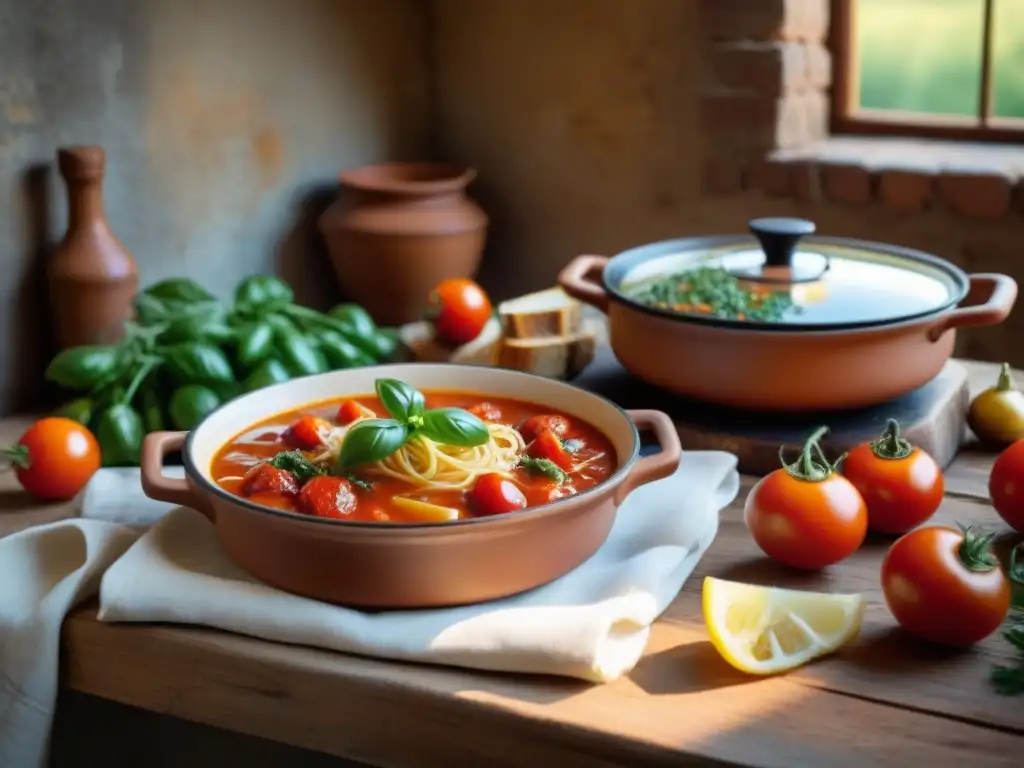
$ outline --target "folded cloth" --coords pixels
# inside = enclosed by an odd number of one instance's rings
[[[203,625],[266,639],[373,656],[501,671],[554,674],[601,682],[613,680],[634,666],[642,654],[653,622],[674,598],[717,532],[719,511],[734,499],[739,485],[735,456],[718,452],[687,452],[673,476],[638,488],[624,501],[608,539],[588,561],[557,581],[528,593],[489,603],[446,609],[368,613],[321,603],[265,586],[234,565],[220,548],[214,527],[199,512],[179,507],[169,512],[105,573],[100,590],[100,620],[112,622],[162,622]],[[127,500],[118,509],[129,509]]]
[[[718,512],[736,496],[739,483],[734,456],[715,452],[687,452],[674,476],[639,488],[625,499],[608,540],[590,560],[551,585],[502,601],[450,609],[369,614],[320,603],[265,586],[238,569],[220,549],[213,526],[196,511],[150,501],[142,494],[137,470],[100,470],[82,497],[81,519],[40,526],[0,540],[0,767],[37,768],[45,765],[58,683],[58,655],[62,620],[74,605],[95,593],[99,581],[101,621],[154,621],[204,625],[267,639],[368,655],[484,669],[553,674],[607,682],[629,670],[641,657],[653,621],[672,601],[717,532]],[[159,521],[143,535],[121,523],[138,525]]]
[[[0,766],[15,768],[39,768],[47,764],[48,740],[57,697],[60,632],[65,614],[79,602],[95,593],[104,570],[128,549],[137,536],[136,532],[115,524],[90,520],[71,520],[38,527],[0,539]]]
[[[134,526],[150,526],[172,509],[174,505],[151,499],[142,493],[139,468],[103,468],[96,472],[77,499],[76,507],[79,517],[102,520]],[[166,466],[162,472],[169,477],[184,477],[184,468],[180,466]]]

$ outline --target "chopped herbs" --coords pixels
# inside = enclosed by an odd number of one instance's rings
[[[371,482],[358,477],[351,473],[346,473],[342,476],[351,482],[355,486],[360,489],[366,491],[371,491],[373,487]]]
[[[326,470],[310,461],[304,454],[296,450],[279,452],[268,463],[279,469],[288,471],[295,475],[301,484],[314,477],[326,474]]]
[[[267,462],[278,469],[284,470],[292,473],[302,485],[314,477],[328,474],[326,467],[321,466],[311,461],[301,452],[297,450],[281,451]],[[359,489],[366,491],[372,490],[372,483],[349,472],[341,472],[336,475],[346,479]]]
[[[547,477],[559,484],[565,483],[568,478],[567,474],[559,467],[551,461],[547,459],[540,459],[524,456],[519,459],[519,466],[531,473]]]
[[[634,299],[649,306],[673,311],[705,314],[727,319],[773,322],[779,322],[789,309],[800,310],[794,304],[788,292],[766,291],[753,291],[744,287],[738,279],[722,267],[700,267],[679,274],[658,278],[645,284],[643,288],[632,293]]]

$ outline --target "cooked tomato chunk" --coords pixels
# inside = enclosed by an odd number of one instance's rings
[[[572,457],[564,447],[559,437],[552,430],[544,430],[528,445],[527,452],[533,458],[549,460],[564,471],[570,471],[573,466]]]
[[[323,435],[328,433],[332,425],[325,419],[307,414],[302,416],[282,434],[282,438],[289,446],[302,450],[311,450],[323,446]]]
[[[541,432],[548,431],[553,432],[555,436],[561,437],[568,431],[569,425],[568,420],[562,416],[552,415],[538,415],[528,419],[519,426],[519,431],[526,443],[532,443]]]
[[[351,484],[347,479],[330,476],[319,476],[311,479],[303,486],[298,496],[297,505],[300,511],[317,517],[334,518],[346,518],[354,512],[358,503]]]
[[[502,419],[502,414],[499,408],[491,403],[485,401],[476,404],[466,410],[484,421],[494,422],[498,422]]]
[[[494,473],[488,473],[478,478],[468,498],[471,509],[476,515],[492,515],[501,514],[525,508],[527,504],[527,499],[521,490],[510,480],[500,474]]]
[[[358,419],[367,417],[369,409],[353,400],[347,400],[339,407],[336,419],[340,424],[345,425],[352,423]]]
[[[248,469],[241,484],[241,491],[246,496],[267,493],[279,493],[286,496],[294,496],[299,493],[299,484],[297,478],[289,471],[277,468],[266,462],[261,462]]]

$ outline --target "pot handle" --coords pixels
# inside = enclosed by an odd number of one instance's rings
[[[609,261],[607,257],[595,255],[579,255],[562,269],[557,278],[558,285],[570,296],[603,312],[607,312],[609,300],[608,295],[602,285],[589,277],[590,273],[596,270],[603,270]]]
[[[972,302],[967,306],[959,306],[936,321],[928,330],[928,336],[931,341],[936,341],[948,330],[956,328],[995,325],[1006,319],[1013,307],[1017,296],[1018,288],[1015,280],[1007,275],[985,273],[969,275],[970,286],[964,302]],[[983,303],[972,303],[980,300]]]
[[[640,458],[636,462],[628,475],[615,491],[615,502],[618,506],[632,490],[641,485],[668,477],[678,468],[682,452],[679,436],[672,419],[663,412],[652,410],[630,410],[626,412],[639,429],[647,428],[652,431],[661,449],[658,453]]]
[[[164,475],[162,471],[164,459],[168,453],[180,449],[184,444],[188,433],[184,431],[179,432],[164,431],[148,434],[144,440],[141,455],[141,485],[146,496],[152,499],[197,510],[213,521],[213,511],[201,494],[192,488],[185,478],[171,478]]]

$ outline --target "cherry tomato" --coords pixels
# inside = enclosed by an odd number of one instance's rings
[[[501,410],[496,406],[491,403],[485,401],[478,403],[467,409],[471,413],[484,421],[497,422],[501,420],[502,416]]]
[[[311,479],[303,486],[298,496],[297,505],[301,511],[314,516],[328,518],[348,518],[356,508],[358,502],[351,484],[347,479],[331,476],[319,476]]]
[[[523,422],[518,429],[525,442],[529,443],[534,441],[541,432],[550,431],[559,437],[565,436],[569,428],[569,422],[565,417],[554,415],[539,415],[530,418]]]
[[[930,526],[910,531],[895,542],[884,559],[881,572],[882,587],[886,603],[899,624],[908,631],[932,642],[955,645],[967,645],[981,640],[997,630],[1009,611],[1011,592],[1009,583],[990,548],[992,535],[980,536],[967,529],[959,531],[943,526]]]
[[[789,566],[811,570],[817,570],[840,561],[858,549],[864,540],[867,529],[867,511],[863,498],[851,482],[837,472],[821,453],[819,442],[828,428],[821,428],[812,435],[803,447],[801,458],[791,465],[786,464],[760,480],[751,490],[745,502],[745,520],[754,540],[766,555]]]
[[[471,280],[459,278],[444,280],[431,291],[428,298],[434,328],[437,335],[441,340],[457,345],[468,343],[479,336],[493,312],[490,300],[481,287]]]
[[[101,464],[100,448],[95,437],[86,427],[71,419],[60,417],[48,417],[35,422],[22,436],[16,445],[2,452],[14,469],[19,482],[25,490],[40,498],[50,500],[67,500],[73,498],[86,484]]]
[[[538,435],[529,446],[527,452],[532,458],[547,459],[566,472],[570,471],[573,466],[572,457],[564,447],[559,437],[552,430],[545,430]]]
[[[307,414],[302,416],[283,433],[282,438],[289,446],[303,450],[311,450],[323,445],[323,435],[331,431],[331,424],[325,419]]]
[[[1018,532],[1024,532],[1024,438],[1013,443],[998,456],[993,465],[989,479],[988,488],[995,509],[1005,522]]]
[[[299,484],[294,474],[286,470],[280,469],[266,462],[260,462],[249,469],[244,476],[241,486],[242,493],[247,496],[268,493],[277,493],[287,496],[296,496],[299,491]]]
[[[369,415],[366,408],[353,400],[347,400],[339,407],[336,419],[340,424],[345,425],[349,424],[361,418],[365,418]]]
[[[935,513],[942,501],[944,492],[944,479],[940,468],[930,455],[901,438],[897,421],[890,418],[884,433],[878,440],[857,446],[847,455],[842,465],[842,473],[859,491],[867,507],[869,529],[887,534],[901,534],[923,523]]]
[[[479,477],[469,495],[469,504],[476,515],[496,515],[522,509],[527,506],[527,500],[524,494],[512,481],[497,473],[490,473]]]

